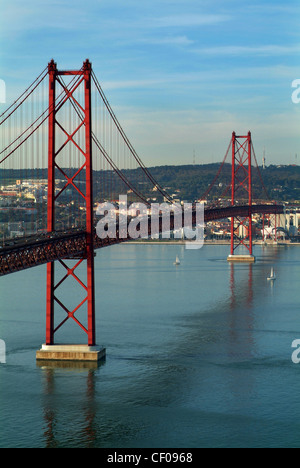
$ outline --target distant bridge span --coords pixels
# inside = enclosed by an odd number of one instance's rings
[[[43,235],[15,240],[8,243],[0,250],[0,276],[6,275],[38,266],[58,260],[71,259],[80,259],[86,254],[87,244],[85,231],[77,231],[47,233]],[[204,216],[205,222],[214,221],[232,217],[245,217],[249,216],[249,210],[252,209],[252,214],[282,214],[284,211],[284,207],[280,205],[253,205],[251,209],[248,205],[206,209]],[[98,249],[130,241],[132,239],[120,239],[119,237],[113,238],[100,239],[95,234],[94,241],[94,247]],[[174,218],[171,214],[170,225],[171,231],[174,227]],[[193,216],[193,226],[196,226],[196,214],[194,211]],[[162,232],[162,220],[160,220],[159,232]],[[151,219],[149,222],[149,235],[151,235]]]

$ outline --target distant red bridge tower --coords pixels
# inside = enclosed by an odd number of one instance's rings
[[[252,221],[252,137],[250,131],[247,136],[238,136],[233,131],[232,140],[232,180],[231,184],[232,188],[232,198],[231,203],[234,207],[242,201],[249,206],[248,216],[243,218],[239,217],[231,217],[231,253],[228,258],[228,261],[255,262],[255,258],[253,254]],[[238,248],[240,251],[238,254]]]

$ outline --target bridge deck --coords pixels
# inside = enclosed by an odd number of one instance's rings
[[[75,230],[77,231],[50,233],[28,238],[24,238],[12,241],[6,244],[0,251],[0,276],[6,275],[51,262],[58,260],[82,258],[86,252],[86,232]],[[246,217],[249,213],[249,206],[223,207],[222,208],[206,209],[204,215],[205,222],[213,221],[227,218],[233,216]],[[284,210],[284,206],[274,205],[252,205],[252,214],[260,213],[263,214],[282,214]],[[130,236],[126,239],[120,239],[117,234],[116,238],[99,239],[95,233],[94,244],[95,249],[99,249],[121,243],[131,241]],[[171,231],[174,227],[174,217],[171,215],[170,224]],[[194,211],[193,216],[193,226],[196,226],[196,215]],[[151,220],[149,220],[149,235],[151,235]],[[160,221],[159,232],[162,232],[162,223]]]

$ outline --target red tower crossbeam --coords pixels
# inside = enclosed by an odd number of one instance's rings
[[[92,166],[92,133],[91,110],[91,81],[92,67],[88,59],[84,64],[82,69],[77,71],[58,71],[56,64],[53,60],[48,65],[49,81],[49,133],[48,156],[48,220],[47,229],[49,233],[55,231],[55,203],[65,190],[70,186],[77,191],[85,202],[86,212],[86,221],[85,225],[86,237],[86,252],[78,258],[76,265],[71,268],[64,261],[60,260],[61,265],[66,269],[66,275],[56,284],[55,279],[55,262],[47,263],[47,301],[46,324],[46,345],[54,345],[54,334],[70,319],[74,320],[87,335],[89,346],[94,346],[96,341],[95,334],[95,296],[94,273],[94,247],[93,224],[93,189]],[[87,293],[84,298],[73,310],[69,310],[56,296],[56,292],[70,276]],[[57,157],[67,145],[72,145],[80,155],[84,155],[84,162],[77,169],[72,177],[68,176],[59,164]],[[64,128],[64,122],[59,122],[57,115],[60,109],[70,101],[80,108],[84,116],[84,120],[70,133]],[[66,180],[65,185],[56,196],[55,189],[55,169],[58,169]],[[54,319],[55,304],[59,305],[66,312],[66,316],[56,327]],[[87,328],[75,316],[76,312],[85,304],[87,304]],[[75,271],[86,260],[87,278],[87,284],[80,280]],[[56,86],[58,82],[65,92],[65,98],[56,103]],[[75,97],[75,91],[84,85],[84,104],[80,104]],[[85,191],[77,187],[76,178],[80,173],[85,174]],[[56,138],[59,129],[66,137],[64,144],[58,149]],[[85,134],[84,142],[80,144],[73,139],[83,127]],[[68,87],[60,80],[60,76],[75,76]]]
[[[248,250],[251,257],[253,253],[252,234],[252,143],[251,132],[249,132],[247,136],[237,136],[235,132],[233,132],[232,139],[232,207],[243,200],[244,200],[249,207],[248,216],[243,218],[239,217],[231,217],[231,255],[233,256],[238,247],[243,246]]]

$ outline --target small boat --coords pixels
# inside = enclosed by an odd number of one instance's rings
[[[177,255],[175,263],[174,264],[174,265],[179,266],[181,263],[178,256]]]
[[[267,277],[268,281],[272,281],[276,280],[276,276],[273,266],[271,269],[271,273],[269,277],[268,278]]]

